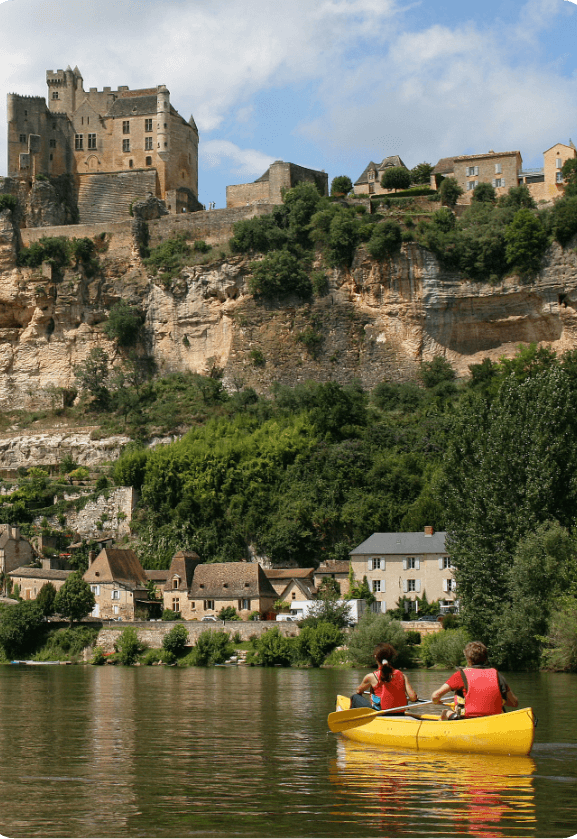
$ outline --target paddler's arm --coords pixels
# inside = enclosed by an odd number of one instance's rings
[[[510,707],[517,708],[519,704],[518,699],[508,686],[506,699],[504,703],[505,705]]]
[[[406,675],[404,673],[403,675],[405,683],[405,690],[406,694],[410,700],[414,702],[417,701],[417,694],[411,685]]]
[[[440,700],[445,694],[449,693],[452,689],[446,682],[441,687],[434,692],[431,697],[431,701],[435,704],[442,704]]]
[[[369,690],[376,685],[376,679],[372,673],[368,673],[364,678],[362,682],[357,689],[356,693],[360,695]]]

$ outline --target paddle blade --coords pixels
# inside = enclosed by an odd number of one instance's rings
[[[331,731],[336,733],[365,724],[375,717],[380,712],[367,708],[358,708],[354,709],[333,712],[328,715],[328,726]]]

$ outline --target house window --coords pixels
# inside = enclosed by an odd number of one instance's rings
[[[372,583],[372,589],[373,593],[380,592],[381,590],[381,581],[379,580],[373,580]]]
[[[292,591],[294,592],[291,595],[292,599],[295,600],[297,599],[297,595],[296,591]]]
[[[21,144],[22,143],[26,143],[26,142],[27,137],[26,134],[20,134],[19,139]]]
[[[145,132],[152,132],[153,128],[152,124],[153,122],[152,118],[148,119],[149,118],[145,119]]]
[[[557,173],[556,171],[556,183],[562,183],[563,181],[563,177],[562,172],[558,171]]]
[[[495,164],[495,174],[501,174],[502,172],[502,164]]]
[[[372,603],[370,608],[371,612],[376,613],[380,613],[383,606],[385,605],[378,601],[374,601],[376,602]],[[383,610],[384,612],[384,607]]]
[[[150,136],[149,137],[145,137],[145,150],[152,150],[153,148],[153,138],[154,137]]]
[[[451,561],[449,557],[441,557],[443,558],[439,558],[439,569],[442,570],[449,568],[451,568]]]
[[[495,180],[495,187],[498,188],[504,188],[505,186],[505,180],[502,178]]]
[[[129,168],[133,168],[133,161],[131,158],[129,161]]]
[[[369,570],[380,570],[381,568],[381,559],[379,558],[373,558],[369,560]]]
[[[411,592],[412,591],[416,591],[416,580],[414,579],[409,579],[405,582],[407,582],[407,591]]]
[[[123,134],[129,134],[130,132],[130,122],[131,121],[127,120],[122,122],[122,130]]]
[[[97,596],[101,595],[100,594],[100,586],[98,585],[91,585],[90,587],[92,592]]]
[[[175,613],[180,611],[180,602],[179,598],[173,598],[172,601],[172,609]]]
[[[89,133],[88,136],[88,149],[91,150],[89,149],[95,150],[97,146],[96,145],[96,134],[94,133]]]
[[[556,167],[557,169],[561,169],[563,164],[562,159],[560,158],[556,158]]]
[[[466,170],[466,176],[469,177],[473,177],[478,175],[479,171],[478,167],[472,166],[474,167],[467,167]]]
[[[151,166],[152,164],[152,157],[148,156],[146,158],[146,164],[147,166]]]
[[[59,94],[58,91],[53,91],[52,94],[52,98],[53,100],[57,100],[59,98]]]
[[[113,590],[111,593],[111,599],[114,600],[119,600],[120,598],[120,594],[119,590]]]
[[[455,580],[451,578],[452,579],[447,579],[443,580],[443,591],[446,592],[455,591],[456,589],[456,582]]]
[[[374,181],[375,177],[375,172],[372,170],[371,169],[368,173],[368,180],[370,181]]]
[[[75,137],[75,149],[78,150],[83,150],[83,134],[76,134]]]
[[[239,608],[243,610],[249,610],[250,608],[251,601],[248,599],[243,599],[239,600]]]
[[[477,187],[478,183],[477,181],[471,181],[467,182],[467,190],[469,191],[473,190]]]
[[[124,139],[126,140],[123,140],[122,148],[123,152],[130,152],[130,140],[128,139]]]
[[[173,589],[178,589],[179,585],[179,578],[175,578],[174,580],[173,578]]]
[[[118,605],[114,605],[113,608],[113,614],[118,615],[119,613],[119,607]]]
[[[403,564],[404,570],[419,569],[420,567],[420,559],[413,557],[409,557],[405,559]]]
[[[49,144],[50,148],[55,148],[56,146],[56,140],[54,139],[50,139]]]
[[[215,609],[214,600],[205,600],[204,603],[204,607],[205,611],[213,610]]]

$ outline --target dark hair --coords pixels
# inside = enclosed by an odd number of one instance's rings
[[[480,642],[473,641],[467,644],[464,649],[464,653],[467,661],[474,665],[484,664],[487,660],[488,655],[488,651],[485,645]]]
[[[374,650],[374,656],[377,660],[379,664],[379,677],[380,681],[386,683],[391,680],[394,669],[391,663],[397,656],[397,652],[391,644],[385,643],[380,643]]]

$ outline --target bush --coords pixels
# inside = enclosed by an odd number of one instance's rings
[[[299,660],[310,664],[315,667],[320,667],[330,653],[337,647],[342,645],[344,640],[344,633],[332,623],[321,621],[315,626],[304,626],[296,640],[296,653]]]
[[[126,348],[133,346],[137,343],[142,325],[144,321],[144,316],[141,312],[134,308],[129,306],[123,299],[114,304],[110,310],[109,317],[103,327],[104,331],[110,340],[116,340],[119,346]]]
[[[8,659],[12,659],[29,652],[37,643],[44,618],[38,605],[33,601],[28,601],[8,606],[1,612],[0,627],[0,645]]]
[[[415,630],[408,630],[406,633],[407,644],[411,646],[417,645],[421,645],[421,633]]]
[[[193,666],[209,666],[223,663],[234,654],[235,650],[228,633],[222,630],[208,630],[201,632],[193,649],[189,657]]]
[[[158,649],[148,649],[144,654],[141,660],[141,664],[145,666],[152,666],[158,662],[163,660],[163,652]]]
[[[312,293],[312,285],[299,259],[286,250],[271,252],[260,261],[251,263],[252,275],[249,279],[248,285],[251,294],[267,298],[283,296],[294,294],[304,298],[309,298]]]
[[[166,240],[151,250],[149,256],[144,260],[144,264],[151,269],[155,275],[159,270],[171,276],[176,275],[186,262],[191,253],[190,245],[186,241],[184,234],[179,234],[175,238]]]
[[[353,187],[351,179],[347,176],[337,176],[332,180],[330,192],[331,196],[346,196],[352,191]]]
[[[403,666],[411,663],[411,653],[408,647],[406,634],[402,627],[400,622],[392,618],[387,614],[379,614],[365,611],[356,627],[350,635],[348,644],[350,656],[357,665],[370,666],[374,664],[373,652],[378,643],[390,643],[396,650],[398,655],[394,666]]]
[[[454,177],[447,177],[442,182],[439,190],[439,194],[442,204],[448,207],[454,207],[456,204],[459,197],[463,194],[463,189]]]
[[[81,656],[85,648],[92,646],[98,634],[98,630],[93,627],[77,626],[72,628],[62,629],[50,632],[45,643],[35,656],[36,661],[64,660]]]
[[[577,599],[568,596],[560,601],[557,609],[552,616],[548,636],[539,639],[547,645],[543,652],[542,660],[544,667],[556,671],[564,671],[577,672]]]
[[[90,663],[96,666],[100,666],[104,665],[106,661],[106,657],[104,651],[102,647],[98,646],[94,650],[93,656]]]
[[[7,209],[12,210],[16,208],[18,202],[16,197],[10,194],[2,193],[0,196],[0,212],[1,212]]]
[[[127,627],[120,635],[115,644],[115,649],[117,653],[117,658],[123,665],[128,666],[133,665],[144,650],[144,646],[139,640],[135,629],[131,627]]]
[[[188,643],[188,632],[185,626],[179,623],[167,632],[162,641],[162,649],[169,653],[171,653],[177,657],[183,655],[185,648]]]
[[[212,246],[203,240],[196,240],[194,243],[194,250],[201,253],[206,253],[212,250]]]
[[[570,196],[562,199],[556,202],[553,208],[551,216],[551,225],[553,233],[557,241],[564,247],[577,232],[577,196]]]
[[[255,367],[262,367],[266,365],[265,357],[262,351],[258,348],[252,348],[249,354],[250,359],[252,363]]]
[[[435,356],[431,362],[423,362],[419,371],[419,375],[425,387],[432,388],[443,382],[452,381],[455,377],[455,372],[451,364],[443,356]]]
[[[303,344],[309,353],[314,358],[316,358],[321,347],[324,341],[323,335],[315,330],[313,327],[309,326],[304,330],[296,335],[296,341]]]
[[[268,630],[259,637],[251,639],[251,650],[247,658],[247,662],[251,664],[258,664],[264,666],[290,666],[293,656],[294,642],[282,635],[279,629],[277,627]]]
[[[367,249],[370,255],[374,259],[381,260],[396,253],[400,250],[402,242],[402,234],[400,226],[394,221],[389,220],[374,226],[372,233],[367,245]]]
[[[162,613],[161,620],[164,621],[172,621],[181,620],[181,615],[179,611],[174,611],[168,608],[165,608]]]
[[[442,625],[444,630],[450,630],[459,628],[461,625],[461,620],[459,615],[453,614],[448,614],[443,617],[442,621]]]
[[[217,615],[218,619],[223,620],[235,621],[239,621],[240,618],[235,607],[229,606],[221,609]]]
[[[548,236],[539,217],[528,208],[521,208],[516,213],[512,221],[506,228],[504,233],[506,244],[505,252],[508,263],[512,269],[516,269],[523,273],[531,273],[539,271],[544,253],[548,244]]]
[[[463,649],[470,639],[468,633],[463,629],[451,629],[426,636],[421,645],[421,658],[425,666],[441,665],[447,668],[455,668],[466,665]]]
[[[496,203],[496,195],[495,188],[489,182],[481,182],[473,191],[472,198],[472,202],[489,203]]]

